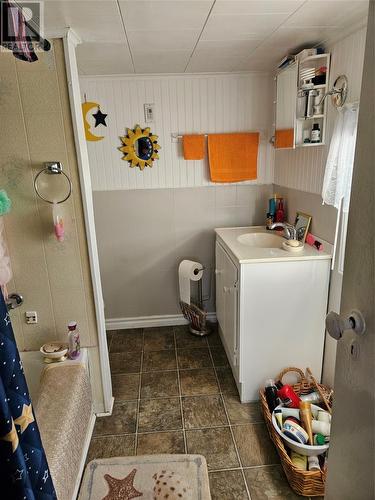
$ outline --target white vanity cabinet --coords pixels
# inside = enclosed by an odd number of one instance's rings
[[[259,388],[263,386],[266,379],[275,377],[286,366],[296,366],[304,369],[308,366],[319,381],[321,376],[325,331],[325,318],[327,305],[331,257],[329,253],[320,252],[310,247],[299,254],[291,254],[280,248],[261,248],[249,247],[238,242],[238,237],[254,230],[253,228],[216,229],[216,307],[219,332],[229,360],[242,402],[257,400]],[[264,231],[264,228],[254,228],[259,231]]]

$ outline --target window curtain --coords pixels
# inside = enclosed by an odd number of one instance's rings
[[[22,364],[16,344],[9,314],[1,290],[0,292],[0,498],[8,500],[44,500],[57,499],[56,495],[42,444],[27,386]]]
[[[338,211],[334,244],[334,251],[332,261],[332,270],[335,265],[339,233],[341,234],[339,246],[340,250],[338,258],[338,272],[343,273],[345,250],[348,217],[356,142],[359,110],[358,104],[353,104],[339,108],[330,145],[326,166],[322,192],[323,204],[328,204],[334,206]]]

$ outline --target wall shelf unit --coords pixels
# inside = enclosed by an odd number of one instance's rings
[[[276,78],[277,84],[275,146],[278,149],[318,146],[324,145],[326,129],[327,111],[328,101],[322,97],[329,91],[329,79],[330,53],[325,53],[306,57],[295,61],[278,71]],[[311,132],[314,125],[319,127],[320,133],[320,142],[311,142]],[[318,83],[313,84],[316,78]]]

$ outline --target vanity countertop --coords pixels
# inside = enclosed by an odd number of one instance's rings
[[[215,231],[219,239],[227,246],[234,256],[241,264],[259,262],[267,262],[272,261],[276,262],[283,261],[318,260],[330,260],[332,257],[332,245],[319,238],[316,238],[323,243],[324,250],[319,251],[306,243],[302,251],[293,253],[282,248],[282,241],[287,241],[280,235],[280,248],[265,248],[254,246],[249,246],[238,241],[239,236],[249,233],[261,233],[277,235],[277,231],[269,231],[263,226],[252,226],[250,227],[220,228],[216,228]]]

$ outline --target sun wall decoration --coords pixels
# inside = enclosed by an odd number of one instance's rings
[[[157,142],[159,136],[152,134],[149,127],[143,129],[137,124],[134,129],[127,129],[127,135],[120,138],[124,146],[118,148],[124,155],[122,159],[129,162],[131,168],[138,167],[142,170],[147,166],[152,167],[154,159],[159,159],[158,150],[162,148],[160,146]]]

